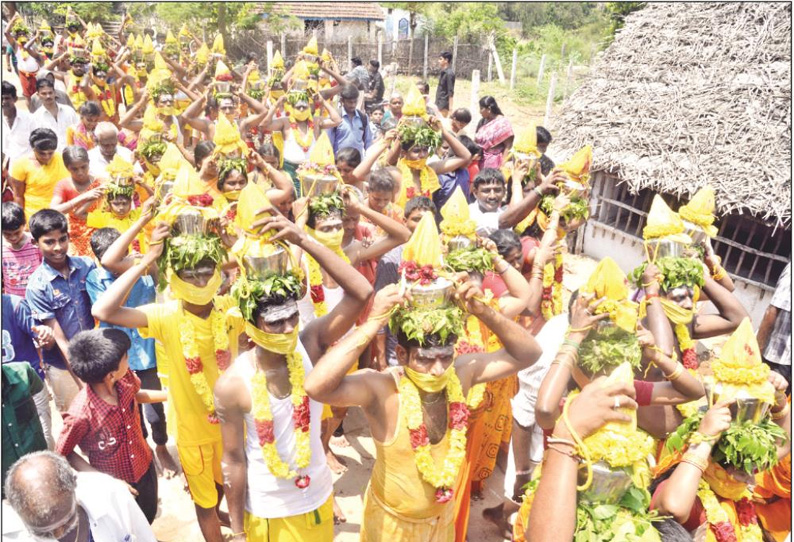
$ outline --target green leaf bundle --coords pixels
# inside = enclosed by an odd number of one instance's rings
[[[432,335],[437,335],[444,344],[449,336],[461,336],[464,330],[464,312],[456,306],[438,308],[427,308],[411,307],[396,311],[390,320],[390,328],[393,333],[402,332],[408,340],[416,340],[420,345],[424,345],[427,338]]]
[[[302,290],[302,281],[295,273],[289,272],[285,275],[273,274],[263,280],[249,279],[245,282],[237,280],[231,289],[231,294],[237,302],[241,312],[246,321],[254,323],[254,316],[257,306],[263,298],[270,297],[280,299],[285,301],[290,298],[297,300]]]
[[[343,198],[337,191],[329,194],[324,194],[311,198],[308,205],[313,217],[322,217],[327,216],[336,211],[344,212],[345,207]]]
[[[579,366],[593,375],[603,370],[610,370],[627,361],[635,369],[640,367],[642,352],[635,334],[629,333],[615,326],[604,328],[600,331],[591,333],[589,337],[582,342],[579,352]]]
[[[683,286],[697,287],[702,287],[704,283],[703,268],[701,261],[690,258],[674,257],[665,257],[657,260],[655,264],[663,276],[661,287],[665,292],[669,292],[674,289]],[[642,283],[642,276],[647,266],[647,262],[644,263],[633,270],[629,275],[629,280],[639,288]]]
[[[477,272],[483,274],[487,271],[493,269],[493,263],[494,255],[489,251],[482,248],[464,248],[449,253],[445,259],[446,265],[456,272],[469,271]]]
[[[401,124],[398,128],[399,139],[404,144],[409,144],[412,148],[413,146],[428,147],[432,150],[437,148],[441,144],[442,138],[441,134],[430,128],[426,123],[418,126],[406,124]]]
[[[164,250],[158,261],[161,290],[167,283],[166,272],[169,268],[176,272],[181,270],[194,268],[201,261],[207,259],[219,264],[226,259],[227,253],[220,238],[214,234],[207,235],[185,235],[173,237],[166,239]]]
[[[161,156],[167,151],[167,146],[166,142],[157,140],[149,140],[139,146],[138,151],[140,155],[144,157],[147,161],[152,162],[152,158],[156,156]]]
[[[564,221],[569,223],[579,219],[585,219],[589,218],[589,203],[586,199],[578,197],[572,197],[569,205],[561,211],[560,216]],[[545,214],[550,215],[553,210],[555,196],[551,195],[546,195],[541,199],[540,208]]]

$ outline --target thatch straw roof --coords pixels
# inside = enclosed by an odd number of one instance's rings
[[[623,29],[593,67],[587,80],[564,105],[552,126],[560,156],[568,156],[587,142],[594,146],[594,170],[609,170],[631,186],[632,191],[648,188],[686,198],[707,182],[716,188],[719,213],[747,212],[779,225],[789,226],[791,217],[791,3],[653,3],[629,16]]]

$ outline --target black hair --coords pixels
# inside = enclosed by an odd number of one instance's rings
[[[373,112],[379,111],[382,113],[386,112],[385,111],[384,107],[382,104],[378,104],[373,106],[370,108],[370,116]]]
[[[467,124],[471,122],[472,118],[471,112],[466,108],[458,108],[452,113],[451,118],[460,122]]]
[[[444,58],[447,62],[451,63],[452,61],[453,56],[451,52],[445,51],[441,53],[440,53],[439,57]]]
[[[97,116],[101,115],[101,108],[99,103],[94,101],[87,101],[81,105],[79,109],[79,114],[82,116]]]
[[[499,255],[504,258],[511,250],[517,249],[521,250],[522,248],[521,241],[518,235],[511,229],[498,229],[489,235],[489,239],[493,241],[496,245]]]
[[[369,192],[394,192],[396,183],[394,178],[391,175],[388,170],[382,169],[371,172],[369,180]]]
[[[205,106],[205,114],[209,117],[210,111],[219,109],[219,102],[215,96],[208,96]]]
[[[262,156],[271,156],[275,157],[277,161],[280,161],[280,152],[278,148],[271,142],[264,142],[257,150],[258,154]]]
[[[404,215],[407,219],[415,210],[430,211],[437,214],[437,210],[436,206],[430,198],[425,196],[415,196],[406,203],[404,211]]]
[[[36,79],[36,88],[37,92],[41,90],[44,87],[49,87],[53,89],[54,91],[54,83],[50,80],[47,78]]]
[[[478,154],[482,154],[482,148],[473,140],[469,137],[465,135],[460,135],[462,136],[458,136],[458,140],[463,144],[470,153],[472,157]]]
[[[24,209],[18,204],[12,201],[2,202],[2,231],[12,231],[24,226],[26,222],[25,219]]]
[[[359,95],[359,90],[355,85],[349,84],[343,87],[340,95],[342,100],[358,99]]]
[[[36,128],[30,133],[29,140],[29,144],[34,150],[45,151],[57,149],[58,139],[56,133],[52,130],[48,128]]]
[[[425,336],[424,344],[420,345],[419,341],[415,339],[408,339],[404,332],[400,329],[394,334],[399,345],[406,349],[423,347],[424,348],[441,347],[453,345],[457,342],[457,336],[452,334],[448,335],[445,341],[442,341],[438,334],[429,334]]]
[[[282,305],[290,301],[298,301],[298,293],[288,292],[284,294],[278,294],[272,291],[271,294],[263,297],[258,300],[255,308],[252,314],[253,324],[256,325],[259,316],[266,312],[270,307]]]
[[[258,57],[257,53],[253,52],[247,52],[245,56],[247,62],[249,62],[252,60],[256,60]]]
[[[53,209],[42,209],[34,214],[30,219],[29,226],[30,232],[34,240],[38,241],[41,236],[56,231],[68,233],[68,222],[65,215]]]
[[[539,162],[541,169],[541,173],[545,176],[553,169],[555,165],[553,161],[544,154],[540,158]]]
[[[87,150],[85,148],[75,145],[65,147],[62,153],[63,162],[65,167],[68,168],[73,164],[79,162],[88,162],[89,158]]]
[[[344,215],[344,209],[336,209],[334,208],[327,214],[319,216],[315,216],[315,214],[310,211],[307,218],[307,227],[314,229],[316,226],[316,219],[324,219],[332,217],[338,217],[342,218]]]
[[[202,141],[195,146],[194,153],[194,159],[197,169],[200,169],[202,163],[204,159],[211,155],[215,148],[215,144],[211,141]]]
[[[369,61],[369,64],[376,69],[376,70],[380,68],[380,62],[378,62],[378,61],[374,59]]]
[[[355,67],[362,65],[362,60],[358,57],[353,57],[351,60],[352,65]]]
[[[354,168],[358,166],[361,163],[362,159],[360,151],[358,149],[350,147],[346,147],[341,149],[337,152],[336,159],[337,164],[343,162]]]
[[[483,96],[479,101],[479,105],[481,108],[485,108],[489,110],[492,114],[497,115],[502,115],[502,112],[493,96]]]
[[[90,240],[90,244],[95,257],[99,260],[101,260],[104,254],[111,245],[114,242],[122,235],[116,228],[108,227],[96,229],[92,234]]]
[[[430,90],[430,86],[428,82],[423,80],[419,81],[416,85],[418,89],[423,93],[421,94],[428,94]]]
[[[83,381],[90,384],[101,383],[109,373],[118,370],[121,361],[131,346],[131,340],[125,332],[119,329],[111,328],[99,328],[80,332],[71,339],[68,349],[70,362],[75,375]]]
[[[503,175],[499,169],[495,168],[485,168],[477,174],[473,182],[472,189],[475,190],[481,185],[498,183],[504,186],[505,184],[505,180]]]
[[[10,95],[16,100],[18,95],[16,87],[8,81],[2,81],[2,95]]]
[[[546,144],[551,143],[552,139],[552,135],[547,129],[542,126],[536,126],[536,135],[537,143],[541,144],[546,142]]]

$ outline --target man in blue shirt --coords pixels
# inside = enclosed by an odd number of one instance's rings
[[[367,115],[356,108],[359,96],[359,90],[354,85],[346,85],[342,90],[340,96],[342,107],[340,113],[342,117],[342,123],[338,126],[327,131],[333,147],[334,155],[341,149],[349,147],[359,150],[363,159],[367,149],[372,145],[373,136]]]
[[[43,353],[46,377],[54,396],[56,406],[60,412],[65,412],[83,384],[72,372],[68,359],[68,341],[80,331],[91,329],[95,327],[91,311],[91,301],[87,293],[85,284],[88,273],[97,266],[87,257],[68,257],[69,238],[67,218],[61,213],[51,209],[42,209],[30,218],[29,228],[34,240],[42,254],[43,262],[30,276],[26,292],[26,299],[33,317],[53,330],[57,347]]]

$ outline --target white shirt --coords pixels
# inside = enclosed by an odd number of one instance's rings
[[[101,148],[98,146],[88,151],[89,161],[89,174],[94,177],[102,179],[108,180],[109,176],[106,170],[107,165],[110,163],[101,153]],[[117,144],[116,153],[124,160],[133,164],[133,168],[136,174],[143,174],[143,169],[137,161],[133,161],[133,152],[125,147]]]
[[[27,111],[17,108],[13,126],[9,126],[7,118],[3,114],[2,147],[2,153],[10,158],[10,164],[13,165],[14,160],[32,151],[29,142],[30,133],[37,127],[32,115]]]
[[[95,541],[116,541],[157,542],[151,527],[124,483],[103,473],[95,472],[77,472],[76,494],[78,502],[86,511],[93,536]],[[33,542],[51,540],[31,535],[20,518],[7,503],[4,499],[2,505],[3,510],[2,535],[3,542]]]
[[[246,511],[260,518],[280,518],[302,514],[316,510],[326,502],[333,490],[333,480],[321,442],[321,424],[323,404],[310,399],[310,437],[311,459],[309,465],[298,473],[310,476],[310,485],[303,489],[297,487],[293,479],[278,478],[272,474],[265,463],[252,412],[245,413],[247,474]],[[290,397],[279,399],[268,393],[273,417],[275,441],[279,457],[290,464],[290,468],[296,468],[296,440],[292,417],[294,409]],[[250,354],[246,352],[238,357],[235,363],[242,369],[243,380],[252,394],[251,383],[255,370],[251,363]],[[296,351],[302,355],[306,376],[312,371],[312,363],[299,340]]]
[[[56,133],[58,140],[58,145],[56,151],[61,152],[67,146],[66,141],[66,136],[67,128],[80,123],[80,118],[73,108],[60,104],[55,103],[58,109],[58,114],[56,119],[43,105],[33,114],[33,118],[38,128],[49,128]]]
[[[504,213],[506,209],[505,207],[501,207],[492,212],[486,212],[482,211],[477,200],[469,205],[469,209],[470,219],[475,221],[477,225],[476,234],[482,237],[486,237],[495,231],[499,229],[499,216]]]

